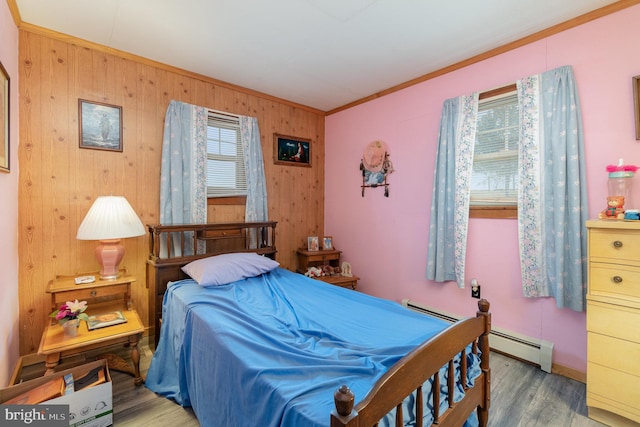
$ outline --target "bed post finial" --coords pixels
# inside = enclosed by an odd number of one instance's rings
[[[357,412],[353,411],[355,397],[353,392],[349,389],[347,385],[342,385],[334,394],[334,401],[335,409],[331,414],[331,427],[342,427],[355,426],[356,422]]]
[[[336,410],[340,415],[344,416],[348,416],[351,412],[353,408],[354,404],[354,396],[353,392],[349,389],[347,385],[342,385],[334,394],[334,401]]]

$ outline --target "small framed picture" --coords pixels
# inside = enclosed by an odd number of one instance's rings
[[[79,99],[79,117],[78,121],[79,125],[79,147],[83,148],[112,151],[123,152],[123,147],[122,134],[123,130],[122,123],[122,107],[103,103]]]
[[[318,251],[319,249],[319,241],[317,236],[309,236],[308,239],[308,251]]]
[[[309,139],[295,137],[277,134],[274,134],[274,164],[297,166],[311,167],[311,140]]]
[[[331,250],[333,249],[332,238],[331,236],[325,236],[323,240],[323,249],[326,250]]]

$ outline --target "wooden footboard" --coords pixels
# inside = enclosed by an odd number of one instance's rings
[[[491,327],[491,316],[489,312],[489,302],[483,299],[478,302],[479,309],[475,318],[461,320],[415,349],[404,357],[377,381],[372,390],[354,407],[354,397],[347,385],[343,385],[334,395],[336,409],[331,413],[331,427],[355,427],[374,426],[388,413],[396,407],[396,426],[403,426],[402,401],[416,390],[415,402],[416,426],[422,426],[423,416],[422,386],[429,378],[433,380],[433,398],[432,407],[434,423],[441,427],[460,427],[475,409],[481,426],[487,426],[490,397],[489,334]],[[448,379],[447,390],[453,390],[456,381],[462,385],[465,392],[464,396],[459,402],[453,402],[453,392],[448,392],[448,409],[440,415],[440,378],[438,373],[444,365],[448,370]],[[475,380],[473,388],[467,383],[466,348],[472,343],[474,353],[480,352],[481,364],[481,373]],[[456,378],[453,359],[461,354],[461,363],[460,376]]]

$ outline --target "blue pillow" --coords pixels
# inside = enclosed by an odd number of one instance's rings
[[[279,263],[271,259],[252,252],[236,253],[223,254],[196,260],[182,267],[182,271],[184,272],[197,282],[201,286],[205,287],[212,286],[219,286],[247,278],[253,277],[270,271],[279,266]]]

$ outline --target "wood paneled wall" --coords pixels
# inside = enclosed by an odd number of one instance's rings
[[[305,245],[307,235],[323,235],[324,187],[324,114],[319,111],[123,53],[92,45],[88,42],[66,38],[54,33],[21,29],[19,43],[19,227],[20,353],[36,353],[50,309],[50,300],[46,290],[47,283],[56,276],[97,271],[97,264],[93,252],[96,242],[75,240],[77,228],[96,197],[102,195],[125,195],[145,224],[157,224],[159,215],[159,179],[164,115],[170,100],[174,99],[218,110],[257,117],[260,127],[268,193],[269,219],[278,221],[277,234],[278,260],[284,268],[296,269],[295,249]],[[123,106],[123,153],[78,148],[78,98]],[[126,253],[122,265],[138,278],[132,293],[133,300],[147,326],[148,319],[145,265],[148,254],[148,237],[125,240]],[[273,165],[273,132],[312,139],[312,168]],[[215,205],[209,209],[209,222],[224,222],[242,215],[243,209]]]

